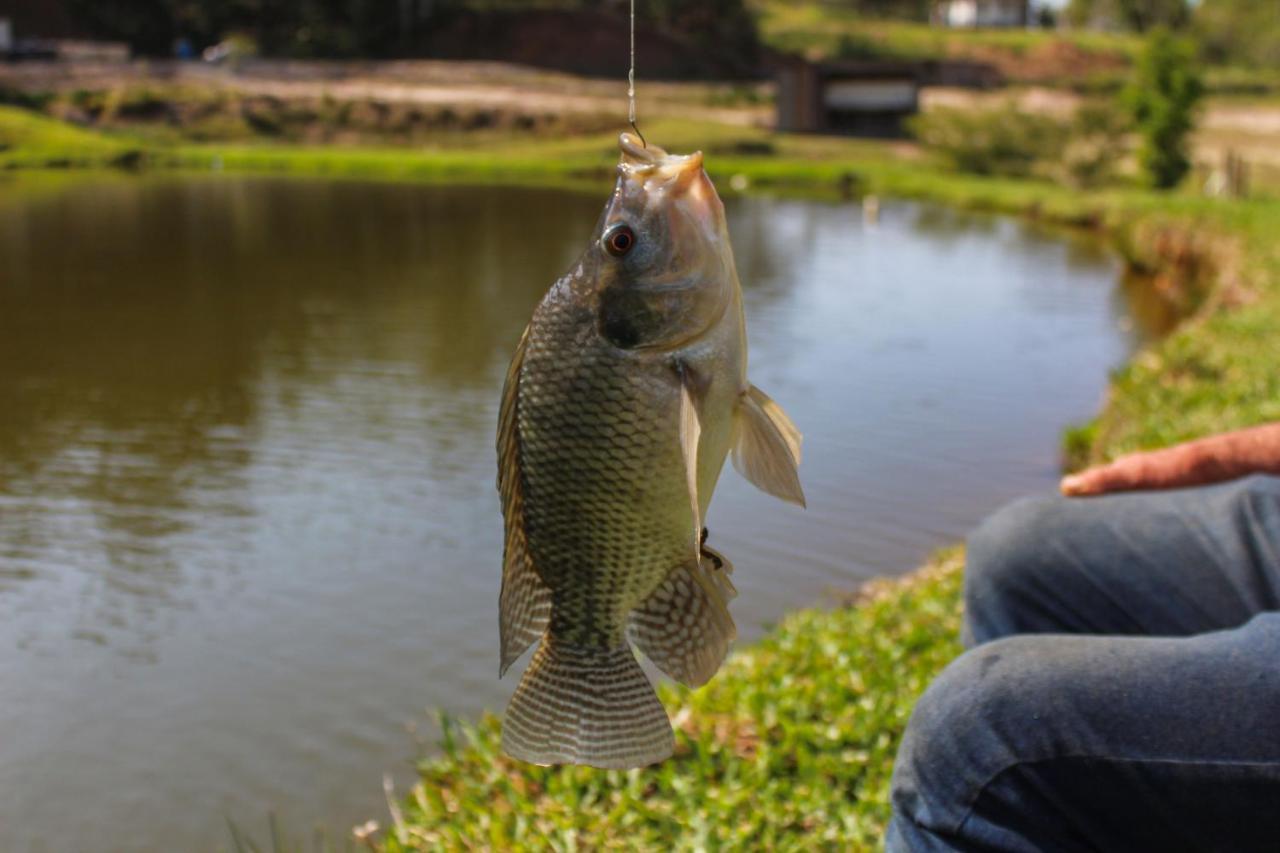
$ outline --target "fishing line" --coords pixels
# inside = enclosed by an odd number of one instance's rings
[[[636,123],[635,61],[635,0],[630,0],[630,66],[628,76],[628,89],[629,123],[641,140],[643,147],[647,148],[647,143]]]

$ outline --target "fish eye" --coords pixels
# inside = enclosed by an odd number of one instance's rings
[[[602,241],[605,249],[609,254],[615,257],[621,257],[627,254],[634,246],[636,242],[635,234],[627,224],[619,224],[610,228],[605,234]]]

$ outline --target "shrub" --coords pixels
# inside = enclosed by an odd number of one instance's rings
[[[1128,151],[1128,139],[1132,126],[1128,116],[1109,99],[1099,99],[1082,104],[1070,125],[1068,142],[1062,154],[1060,178],[1074,187],[1081,188],[1097,187],[1114,181],[1119,174],[1120,166]]]
[[[1203,0],[1196,9],[1194,19],[1195,29],[1209,60],[1222,63],[1240,63],[1261,68],[1274,67],[1280,63],[1280,11],[1273,2],[1254,0]]]
[[[1176,186],[1190,169],[1191,165],[1187,149],[1188,138],[1194,127],[1195,111],[1203,92],[1203,84],[1198,71],[1195,49],[1189,42],[1175,38],[1166,30],[1158,29],[1149,36],[1124,96],[1142,138],[1138,156],[1146,180],[1153,187],[1164,189]]]
[[[1037,177],[1066,183],[1078,187],[1095,187],[1114,180],[1126,153],[1130,124],[1126,114],[1107,101],[1102,99],[1087,102],[1069,119],[1021,111],[1011,101],[995,109],[977,110],[941,108],[914,118],[910,125],[918,140],[957,171],[986,175]]]
[[[1066,146],[1069,130],[1065,122],[1049,116],[1021,111],[1011,101],[999,108],[990,110],[970,110],[954,108],[941,108],[913,117],[909,127],[922,145],[934,152],[956,170],[983,175],[1030,176],[1036,173],[1040,163],[1059,160]]]

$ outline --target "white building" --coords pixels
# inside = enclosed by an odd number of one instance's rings
[[[940,0],[935,7],[935,22],[941,25],[955,28],[1024,27],[1029,23],[1029,0]]]

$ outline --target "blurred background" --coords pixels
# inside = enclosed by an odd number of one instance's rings
[[[436,711],[473,721],[502,708],[520,672],[496,680],[501,528],[492,448],[499,392],[509,356],[538,299],[586,246],[607,191],[626,112],[628,5],[612,0],[0,0],[0,727],[0,850],[217,850],[268,836],[267,815],[318,848],[381,844],[391,816],[440,748]],[[1236,413],[1203,388],[1266,388],[1243,357],[1180,361],[1119,424],[1094,421],[1113,373],[1212,301],[1208,283],[1269,220],[1280,188],[1280,4],[1247,0],[943,0],[636,0],[640,128],[670,150],[702,149],[725,202],[746,298],[753,380],[783,404],[806,434],[806,512],[778,505],[726,474],[708,520],[713,544],[735,562],[741,642],[755,642],[795,608],[840,606],[868,580],[905,574],[1011,498],[1054,489],[1061,469],[1125,446],[1162,441]],[[439,799],[418,787],[405,803],[425,828],[457,824],[455,843],[495,844],[484,803]],[[842,840],[875,838],[884,796],[850,796]],[[888,734],[859,754],[883,786],[894,741]],[[1272,305],[1270,289],[1236,287],[1230,305]],[[1216,414],[1178,421],[1184,394]],[[1228,346],[1267,325],[1252,320],[1220,338]],[[539,824],[504,805],[519,833]],[[825,775],[805,790],[838,790]]]
[[[325,2],[158,0],[0,0],[0,54],[13,61],[0,67],[0,100],[97,130],[126,131],[151,140],[424,144],[570,135],[613,128],[617,115],[617,81],[626,73],[627,5],[619,0],[332,0]],[[1251,181],[1274,186],[1279,172],[1280,26],[1274,6],[1238,0],[1074,0],[1051,2],[1012,0],[654,0],[637,6],[640,79],[671,82],[641,87],[646,118],[679,117],[723,124],[910,138],[911,115],[937,116],[915,135],[940,147],[953,111],[982,112],[1025,149],[1029,129],[1039,150],[1014,152],[1048,170],[1054,158],[1122,160],[1126,117],[1115,102],[1138,63],[1144,35],[1167,28],[1192,44],[1206,97],[1195,131],[1190,156],[1206,177],[1216,171],[1237,190]],[[1077,180],[1083,174],[1102,167],[1076,163]],[[1022,126],[1008,113],[1010,104],[1024,117]]]

